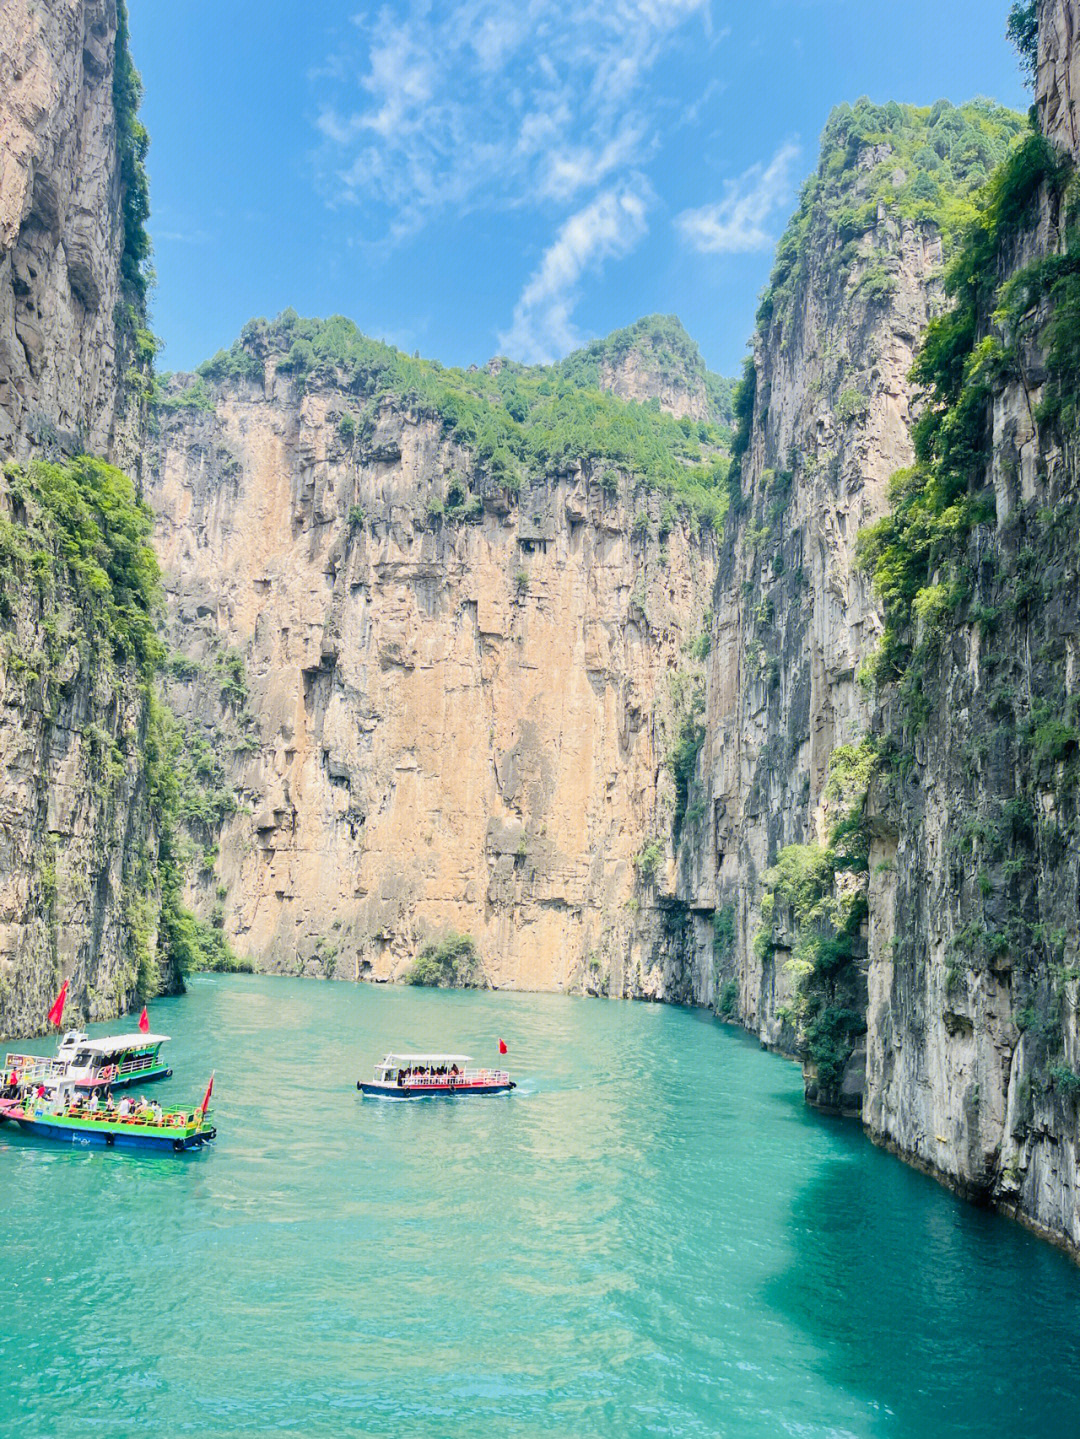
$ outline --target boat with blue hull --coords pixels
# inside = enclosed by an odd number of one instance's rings
[[[471,1057],[466,1055],[431,1053],[408,1054],[395,1052],[386,1055],[383,1061],[375,1066],[373,1079],[369,1081],[358,1080],[356,1086],[364,1096],[394,1100],[429,1098],[457,1098],[510,1093],[516,1086],[506,1071],[487,1069],[470,1069]]]
[[[75,1145],[92,1145],[175,1152],[201,1148],[216,1137],[216,1129],[210,1121],[209,1099],[212,1092],[212,1079],[201,1105],[189,1110],[166,1110],[159,1104],[139,1099],[100,1103],[96,1093],[89,1098],[76,1092],[75,1082],[68,1075],[48,1087],[43,1083],[0,1095],[0,1120],[14,1123],[24,1131],[48,1140]]]

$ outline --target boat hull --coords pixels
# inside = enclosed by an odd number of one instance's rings
[[[392,1100],[440,1098],[462,1098],[475,1096],[503,1094],[511,1092],[516,1086],[513,1081],[489,1084],[435,1085],[381,1084],[373,1082],[357,1081],[357,1088],[364,1096]]]
[[[0,1118],[13,1122],[26,1132],[52,1141],[81,1146],[117,1147],[168,1152],[180,1152],[200,1148],[216,1137],[216,1130],[211,1126],[158,1126],[108,1121],[81,1121],[45,1113],[26,1114],[20,1106],[0,1106]]]

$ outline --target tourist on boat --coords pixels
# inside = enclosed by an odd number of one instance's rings
[[[96,1089],[91,1095],[88,1107],[90,1113],[96,1113],[99,1106],[99,1101]]]

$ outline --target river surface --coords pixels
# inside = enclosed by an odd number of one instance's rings
[[[153,1027],[169,1034],[175,1078],[152,1088],[177,1103],[197,1103],[214,1067],[216,1145],[183,1157],[65,1148],[1,1128],[0,1431],[6,1436],[249,1435],[582,1436],[1076,1436],[1080,1431],[1080,1269],[1004,1218],[977,1211],[868,1143],[856,1127],[805,1110],[798,1069],[698,1011],[553,996],[440,992],[285,979],[197,976],[185,996],[151,1006]],[[494,1062],[499,1035],[520,1088],[512,1097],[399,1104],[360,1099],[353,1084],[388,1047],[451,1048]]]

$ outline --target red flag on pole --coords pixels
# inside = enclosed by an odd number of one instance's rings
[[[213,1089],[214,1077],[214,1073],[212,1073],[201,1106],[201,1111],[204,1117],[208,1108]]]
[[[149,1020],[146,1006],[144,1005],[138,1023],[138,1028],[141,1033],[146,1034],[149,1032]]]
[[[498,1042],[498,1050],[500,1055],[504,1055],[508,1052],[508,1048],[504,1040],[501,1037]]]
[[[61,1026],[68,985],[68,981],[64,980],[61,989],[47,1015],[47,1024]]]

